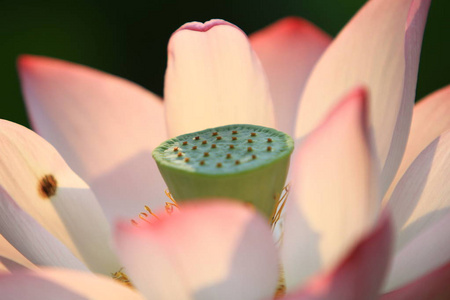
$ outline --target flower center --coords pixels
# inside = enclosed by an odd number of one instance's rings
[[[286,134],[277,130],[260,126],[239,124],[212,128],[179,136],[164,142],[153,151],[153,156],[164,179],[171,193],[179,203],[193,199],[212,198],[228,198],[235,199],[251,204],[270,220],[276,210],[277,202],[282,192],[288,171],[290,155],[293,151],[294,145],[292,138]]]

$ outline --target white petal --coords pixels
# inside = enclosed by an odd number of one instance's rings
[[[321,125],[306,138],[294,154],[292,166],[292,192],[288,201],[286,212],[284,239],[282,249],[282,256],[287,286],[291,288],[303,283],[312,275],[321,270],[332,268],[366,231],[370,229],[377,215],[379,203],[376,194],[376,178],[368,133],[366,109],[367,101],[365,92],[361,89],[355,89],[338,105]]]
[[[186,133],[222,125],[244,123],[274,127],[274,118],[272,104],[269,91],[261,65],[253,51],[245,34],[236,26],[221,20],[212,20],[204,24],[196,22],[186,24],[174,33],[169,41],[168,52],[168,64],[166,74],[164,94],[169,135],[171,137]]]
[[[390,197],[396,185],[407,169],[418,155],[436,138],[445,131],[450,129],[450,85],[433,93],[422,100],[414,107],[411,129],[404,155],[400,166],[388,192],[386,193],[384,201],[387,201]]]
[[[18,270],[29,269],[34,269],[37,267],[26,258],[18,251],[0,234],[0,272],[4,271],[13,272]]]
[[[398,234],[397,241],[397,251],[401,249],[417,236],[422,231],[436,222],[444,215],[450,211],[450,186],[449,182],[450,174],[450,129],[435,140],[424,150],[420,154],[407,170],[395,189],[389,202],[389,207],[392,212],[394,223],[394,227]],[[450,236],[450,228],[448,233]]]
[[[137,287],[150,299],[238,299],[246,300],[272,298],[275,292],[279,271],[276,250],[267,221],[244,205],[232,202],[199,202],[181,207],[179,215],[165,216],[151,225],[143,225],[135,227],[128,223],[119,225],[117,235],[117,245],[126,270]]]
[[[407,285],[390,293],[384,295],[380,300],[407,300],[411,299],[418,300],[444,300],[450,298],[450,285],[448,284],[450,281],[450,263],[446,264]]]
[[[142,296],[133,290],[111,279],[102,276],[86,273],[66,270],[52,269],[51,268],[38,271],[17,273],[0,275],[0,289],[2,292],[2,299],[7,300],[33,300],[37,299],[54,300],[84,300],[88,299],[93,300],[120,300],[124,299],[131,300],[145,300]]]
[[[296,130],[296,137],[303,136],[314,129],[340,95],[351,87],[360,84],[367,86],[371,96],[370,109],[371,127],[374,133],[377,152],[382,169],[381,185],[383,193],[387,190],[396,172],[403,154],[407,139],[415,96],[415,90],[422,37],[430,0],[373,0],[367,2],[330,45],[315,67],[307,84],[300,104]]]
[[[0,120],[0,144],[2,151],[0,157],[0,184],[17,204],[22,209],[65,245],[94,271],[102,273],[116,272],[119,267],[116,258],[111,249],[111,239],[109,225],[94,195],[86,184],[71,170],[53,147],[35,133],[19,125],[6,121]]]
[[[165,185],[151,156],[152,149],[166,139],[166,135],[163,106],[159,98],[141,87],[122,79],[82,66],[54,59],[34,56],[22,56],[19,61],[19,70],[21,77],[22,86],[33,128],[56,148],[75,172],[87,182],[97,196],[108,218],[113,221],[116,215],[133,218],[146,204],[155,208],[164,203],[165,198],[164,193]],[[150,203],[149,194],[154,196],[155,203]]]
[[[69,249],[45,229],[28,214],[22,210],[0,186],[0,233],[16,248],[29,260],[33,263],[40,266],[48,266],[64,268],[75,269],[84,271],[88,270],[84,264],[77,259]]]
[[[282,131],[287,133],[293,136],[299,100],[308,77],[314,65],[329,44],[331,39],[328,35],[304,19],[293,17],[287,17],[251,35],[250,40],[251,44],[259,58],[266,73],[268,80],[273,101],[277,128]]]
[[[361,300],[378,299],[380,288],[389,263],[391,246],[393,237],[390,219],[388,214],[383,214],[374,228],[365,236],[356,245],[339,264],[335,269],[321,274],[312,280],[305,286],[287,296],[285,300]]]
[[[388,276],[385,285],[384,291],[391,291],[411,282],[444,265],[450,262],[450,236],[449,232],[450,224],[450,212],[448,209],[446,214],[438,221],[429,226],[413,239],[398,252],[396,253]]]

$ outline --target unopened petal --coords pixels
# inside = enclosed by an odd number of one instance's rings
[[[182,207],[177,215],[165,216],[151,225],[135,227],[128,223],[119,225],[116,237],[117,245],[124,265],[133,282],[148,298],[157,299],[237,299],[248,300],[274,297],[279,271],[276,251],[271,232],[266,220],[257,214],[256,211],[242,204],[233,202],[216,202],[199,202]]]
[[[251,35],[250,40],[251,44],[259,58],[267,75],[271,93],[274,104],[274,109],[277,129],[287,133],[293,136],[299,100],[302,94],[305,84],[314,65],[329,44],[331,39],[328,35],[304,19],[293,17],[287,17]]]
[[[319,127],[302,142],[294,153],[292,167],[292,191],[286,208],[285,227],[282,251],[282,257],[288,289],[302,284],[311,276],[322,270],[326,270],[334,266],[374,223],[378,212],[379,203],[376,191],[377,179],[367,121],[367,96],[364,89],[356,88],[344,98]]]
[[[297,120],[296,137],[303,136],[313,130],[342,93],[354,86],[360,84],[367,86],[370,93],[370,119],[382,172],[381,188],[383,192],[387,190],[399,166],[407,140],[414,102],[421,43],[430,0],[375,0],[367,2],[330,45],[318,62],[307,83],[300,105]]]
[[[33,128],[53,145],[61,154],[73,170],[89,184],[97,196],[110,221],[116,216],[134,217],[144,205],[150,205],[154,208],[164,203],[164,193],[165,185],[151,156],[152,149],[166,139],[163,103],[157,96],[134,84],[123,79],[82,66],[54,59],[35,56],[22,56],[18,63],[22,87]],[[149,194],[154,195],[155,203],[149,203]]]
[[[164,94],[169,135],[171,137],[212,127],[238,123],[261,125],[273,128],[275,124],[271,99],[269,90],[261,64],[252,49],[246,35],[236,26],[221,20],[212,20],[204,24],[196,22],[186,24],[174,33],[169,41],[168,52],[168,64],[166,73]]]

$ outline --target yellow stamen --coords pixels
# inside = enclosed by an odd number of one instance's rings
[[[278,299],[283,297],[284,296],[286,292],[286,288],[284,275],[284,271],[280,265],[280,268],[279,277],[277,289],[274,296],[274,299]]]
[[[112,278],[131,288],[134,288],[127,275],[123,272],[123,268],[120,268],[119,271],[116,272],[111,274]]]
[[[159,220],[159,217],[155,214],[154,214],[150,208],[146,205],[145,204],[145,208],[150,214],[151,215],[157,219]]]
[[[140,212],[138,216],[141,220],[149,224],[152,224],[151,220],[152,218],[150,217],[156,218],[154,219],[158,220],[161,218],[151,210],[149,206],[145,205],[144,208],[145,208],[145,212]],[[170,202],[165,202],[165,210],[168,215],[172,215],[174,208],[178,208],[178,204],[177,203],[174,199],[173,197],[168,190],[164,190],[166,195],[170,200]],[[139,226],[139,223],[132,219],[131,222],[134,226]]]
[[[277,198],[275,208],[273,214],[272,212],[271,222],[272,230],[274,229],[277,223],[280,219],[290,191],[290,184],[287,184],[283,189],[281,193],[281,197],[279,196],[275,198]]]
[[[272,233],[275,229],[277,224],[280,220],[290,191],[290,184],[287,184],[283,189],[280,195],[276,195],[276,203],[274,211],[271,219]],[[285,282],[284,271],[281,265],[280,265],[278,285],[273,299],[278,299],[283,297],[286,292],[286,287]],[[277,245],[281,245],[283,237],[283,233],[281,233],[278,242],[277,240]]]

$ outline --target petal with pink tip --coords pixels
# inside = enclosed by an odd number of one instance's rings
[[[288,295],[285,300],[363,300],[378,299],[379,291],[385,274],[387,269],[390,255],[391,245],[393,238],[390,220],[386,213],[379,220],[377,226],[355,246],[338,266],[329,273],[322,274],[312,280],[303,288]]]
[[[2,299],[7,300],[33,300],[37,299],[54,300],[82,300],[89,299],[93,300],[116,299],[139,300],[144,300],[144,297],[135,291],[118,282],[103,276],[68,270],[46,268],[38,271],[33,271],[21,272],[10,274],[0,274],[0,289],[2,292]]]
[[[398,168],[406,145],[413,108],[421,44],[426,18],[431,0],[375,0],[367,2],[330,45],[315,67],[306,85],[298,113],[296,129],[296,137],[303,136],[314,129],[342,93],[357,84],[364,84],[371,93],[370,112],[371,127],[374,133],[377,153],[382,169],[381,185],[383,193],[387,190]]]
[[[377,178],[375,174],[371,145],[368,133],[366,110],[367,102],[365,90],[358,88],[347,95],[318,128],[310,134],[294,152],[292,167],[292,192],[286,208],[285,229],[282,250],[282,256],[287,286],[290,289],[304,283],[311,276],[322,270],[332,268],[372,225],[377,216],[379,204],[376,189]]]
[[[18,270],[29,269],[34,269],[37,267],[26,258],[18,251],[0,234],[0,272],[13,272]]]
[[[267,221],[250,208],[236,202],[196,202],[182,207],[178,215],[165,216],[151,225],[145,224],[134,227],[130,224],[120,224],[117,229],[116,241],[125,269],[138,289],[149,298],[156,299],[262,299],[274,296],[279,272],[276,249]]]
[[[424,230],[437,221],[450,211],[450,186],[449,182],[450,174],[450,130],[448,130],[428,145],[413,162],[397,185],[389,201],[388,206],[392,212],[397,237],[396,248],[400,250]]]
[[[252,46],[259,58],[267,75],[274,106],[277,129],[287,133],[293,136],[298,105],[306,81],[314,65],[329,44],[331,39],[328,35],[307,21],[303,19],[295,17],[287,17],[251,35],[250,40]]]
[[[168,49],[168,63],[165,80],[165,90],[164,95],[166,108],[167,124],[170,137],[211,127],[223,125],[244,123],[274,127],[274,118],[272,104],[269,90],[261,64],[252,49],[246,35],[237,27],[222,20],[212,20],[204,24],[196,22],[188,23],[175,32],[170,39]]]
[[[433,223],[422,231],[400,250],[396,252],[395,256],[390,269],[385,285],[384,290],[389,292],[412,282],[440,267],[444,266],[450,262],[450,237],[449,233],[450,223],[450,212],[448,209],[447,212],[440,220]]]
[[[396,185],[407,169],[418,155],[436,138],[445,131],[450,129],[450,85],[433,93],[422,100],[414,107],[411,129],[404,155],[400,166],[395,178],[392,183],[390,189],[385,196],[384,201],[387,201],[390,197]]]
[[[109,225],[94,195],[87,185],[72,171],[54,148],[42,138],[30,130],[17,124],[6,121],[0,119],[0,143],[2,151],[0,157],[0,184],[20,208],[58,239],[94,271],[108,274],[115,271],[119,268],[116,258],[111,249],[111,235]]]
[[[35,220],[28,214],[19,207],[3,188],[0,187],[0,233],[17,249],[30,261],[35,264],[41,266],[48,266],[73,269],[88,271],[85,265],[77,259],[69,249],[56,238],[46,230]]]
[[[417,300],[445,300],[450,299],[450,262],[439,268],[415,281],[401,288],[386,294],[381,297],[381,300],[408,300],[412,299]]]
[[[128,81],[82,66],[54,59],[29,55],[20,57],[18,64],[23,91],[33,128],[57,149],[75,172],[81,176],[91,187],[97,196],[109,220],[117,216],[134,217],[145,204],[155,207],[164,203],[164,193],[165,185],[151,156],[152,149],[166,139],[163,105],[158,97],[142,88]],[[149,194],[158,202],[150,203]]]

